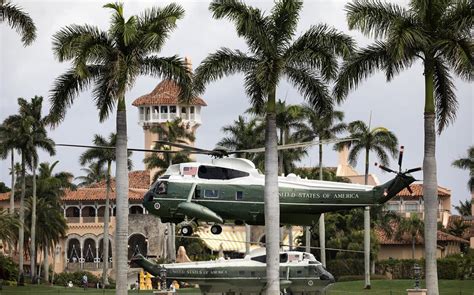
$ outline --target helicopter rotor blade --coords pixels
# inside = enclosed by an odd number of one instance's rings
[[[87,148],[106,149],[111,150],[115,150],[115,147],[103,146],[85,145],[65,144],[56,144],[56,146],[70,147]],[[126,149],[129,151],[146,152],[168,153],[176,153],[181,151],[165,150],[145,149],[130,148]]]
[[[210,150],[204,149],[194,147],[189,145],[178,143],[169,142],[167,141],[157,140],[153,142],[160,144],[171,146],[180,148],[188,150],[192,153],[194,152],[207,153],[211,154],[214,151]]]
[[[406,185],[406,187],[410,194],[411,195],[413,196],[414,194],[413,190],[411,188],[409,184],[407,187]]]
[[[397,172],[389,168],[382,165],[380,165],[376,163],[375,162],[375,166],[377,166],[381,169],[387,172],[389,172],[397,174]]]
[[[324,144],[338,143],[341,142],[358,140],[359,139],[351,138],[343,138],[341,139],[331,139],[316,141],[305,142],[282,145],[277,146],[277,150],[283,150],[300,148],[304,148],[315,145]],[[254,153],[265,152],[265,147],[261,147],[259,148],[245,149],[243,150],[229,151],[229,154],[240,153]]]
[[[422,167],[418,167],[416,168],[410,169],[405,172],[406,173],[410,173],[420,171],[422,170]]]
[[[402,162],[403,160],[404,146],[401,146],[399,154],[398,163],[399,168],[399,172],[401,172]]]

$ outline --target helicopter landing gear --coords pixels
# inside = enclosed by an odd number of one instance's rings
[[[181,234],[184,236],[188,236],[192,235],[193,231],[191,226],[187,225],[183,225],[185,226],[182,226],[181,230]]]
[[[217,235],[221,233],[222,231],[222,227],[219,225],[214,225],[212,226],[211,227],[211,233],[215,235]]]

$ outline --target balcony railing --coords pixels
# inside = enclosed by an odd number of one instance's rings
[[[96,222],[96,218],[95,216],[93,217],[82,217],[83,221],[83,223],[94,223]]]
[[[80,217],[66,217],[68,223],[80,223]]]

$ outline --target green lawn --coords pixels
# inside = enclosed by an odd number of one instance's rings
[[[389,295],[406,295],[406,289],[413,287],[413,281],[409,280],[374,280],[372,283],[372,290],[363,290],[363,281],[342,282],[334,284],[327,290],[326,295],[356,294]],[[42,294],[53,294],[90,295],[114,294],[114,290],[105,290],[89,289],[85,291],[79,288],[49,287],[51,286],[40,286],[10,287],[4,287],[0,292],[1,295]],[[474,295],[474,280],[460,281],[462,280],[441,280],[439,283],[441,295]],[[149,291],[129,291],[129,294],[153,294]],[[196,294],[196,290],[184,289],[179,293],[188,293]]]
[[[414,281],[410,280],[373,280],[371,283],[373,289],[367,290],[363,290],[364,282],[362,281],[341,282],[333,285],[327,290],[326,295],[353,294],[392,295],[407,294],[406,289],[413,288]],[[439,280],[440,295],[474,295],[474,280]]]

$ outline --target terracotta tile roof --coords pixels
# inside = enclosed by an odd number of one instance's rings
[[[406,245],[411,244],[411,238],[409,235],[405,235],[401,240],[396,239],[393,235],[390,239],[381,228],[377,227],[375,229],[375,233],[380,244],[383,245]],[[470,243],[466,240],[444,232],[437,230],[437,242],[450,241],[456,241],[462,243]],[[417,235],[415,244],[424,244],[423,237]],[[396,227],[396,225],[393,226]]]
[[[142,189],[148,189],[150,185],[150,171],[148,170],[136,170],[138,171],[133,171],[129,172],[129,188]],[[106,181],[104,180],[102,181],[88,186],[88,188],[105,188],[106,186]],[[111,181],[111,186],[114,190],[115,188],[115,179],[114,177]]]
[[[132,104],[133,106],[154,105],[178,105],[178,98],[180,90],[177,84],[173,81],[165,80],[160,82],[151,93],[142,96],[136,99]],[[190,102],[190,105],[194,105],[207,106],[206,102],[202,98],[198,97],[193,97]]]
[[[0,201],[6,201],[10,199],[10,192],[5,192],[7,193],[0,193]]]
[[[410,185],[410,187],[413,191],[413,195],[411,195],[409,191],[406,188],[401,191],[397,194],[397,197],[402,197],[407,198],[405,197],[417,199],[421,197],[423,197],[423,184],[421,183],[415,183]],[[441,186],[438,186],[438,197],[443,198],[450,197],[451,195],[451,190]]]
[[[62,198],[63,201],[92,201],[105,200],[106,188],[106,181],[102,181],[86,187],[79,188],[75,191],[70,190],[66,190],[65,194]],[[129,171],[129,191],[128,195],[130,200],[141,200],[149,188],[150,184],[150,172],[147,170]],[[112,189],[110,193],[110,199],[115,200],[116,196],[115,183],[115,179],[111,179],[111,185]]]

